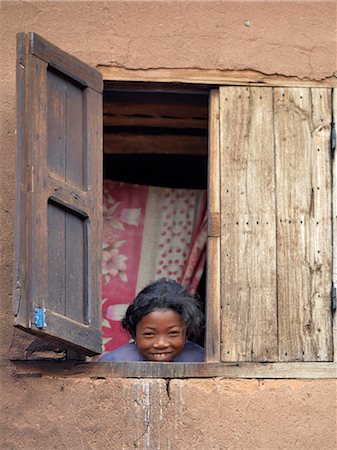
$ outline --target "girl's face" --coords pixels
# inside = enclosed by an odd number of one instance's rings
[[[136,327],[136,343],[139,353],[148,360],[160,362],[170,362],[183,350],[186,339],[186,332],[185,323],[182,317],[176,312],[172,310],[158,309],[144,316],[138,323]]]

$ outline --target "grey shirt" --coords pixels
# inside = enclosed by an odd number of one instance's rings
[[[139,353],[135,343],[129,343],[112,351],[106,353],[101,356],[98,361],[104,362],[119,361],[119,362],[126,361],[146,361],[146,359]],[[197,344],[189,341],[186,341],[183,351],[176,356],[176,358],[171,362],[204,362],[204,349]]]

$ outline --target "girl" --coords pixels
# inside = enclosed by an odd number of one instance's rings
[[[196,299],[192,296],[177,282],[167,279],[160,279],[143,289],[136,297],[134,301],[128,308],[122,322],[123,327],[135,341],[101,356],[100,361],[146,361],[169,362],[203,362],[203,348],[187,339],[197,337],[203,326],[203,314]]]

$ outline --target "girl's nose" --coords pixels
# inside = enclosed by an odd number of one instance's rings
[[[166,338],[167,337],[162,336],[158,336],[155,342],[154,343],[154,347],[159,348],[166,348],[169,344]]]

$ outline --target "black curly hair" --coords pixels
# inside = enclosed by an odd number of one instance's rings
[[[204,315],[196,298],[188,293],[186,289],[174,280],[163,278],[152,283],[139,292],[133,302],[127,309],[124,317],[121,322],[123,328],[128,331],[132,338],[136,338],[136,328],[139,321],[146,315],[156,310],[162,309],[175,311],[182,317],[186,325],[186,337],[189,339],[196,339],[204,325]]]

